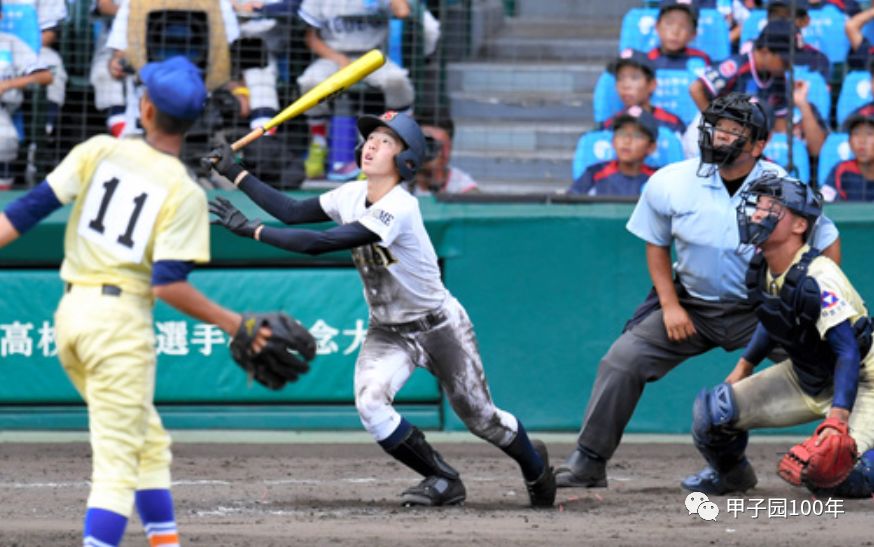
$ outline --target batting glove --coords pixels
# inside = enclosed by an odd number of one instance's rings
[[[227,143],[222,146],[212,149],[207,156],[200,158],[201,165],[206,169],[213,168],[220,174],[231,181],[235,181],[238,175],[245,169],[236,162],[236,154]]]
[[[221,225],[238,235],[242,237],[250,238],[254,238],[257,230],[263,223],[257,219],[250,220],[244,215],[229,201],[222,197],[219,197],[209,202],[209,212],[219,217],[210,222],[214,225]]]

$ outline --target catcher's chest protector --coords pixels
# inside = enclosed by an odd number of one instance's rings
[[[793,265],[785,276],[783,285],[776,297],[767,292],[767,265],[762,253],[758,253],[751,261],[746,280],[749,298],[756,307],[756,314],[772,339],[777,341],[788,350],[792,347],[805,346],[813,353],[822,342],[815,327],[821,311],[821,300],[819,286],[815,279],[807,274],[811,261],[820,254],[819,250],[812,248],[803,255],[800,261]]]
[[[130,0],[130,13],[127,28],[127,39],[128,47],[124,55],[138,71],[149,59],[148,54],[150,47],[154,48],[155,44],[149,44],[149,21],[162,13],[184,15],[187,11],[192,17],[199,16],[205,18],[209,36],[199,37],[207,51],[206,71],[204,77],[207,88],[211,91],[226,83],[230,78],[230,55],[224,21],[218,0]]]

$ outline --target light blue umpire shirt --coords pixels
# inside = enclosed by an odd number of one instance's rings
[[[781,176],[786,173],[782,167],[764,160],[759,160],[734,196],[729,195],[717,170],[709,177],[698,177],[699,158],[693,158],[663,167],[651,176],[626,226],[631,233],[654,245],[668,247],[674,242],[677,260],[674,264],[674,270],[690,295],[706,301],[734,301],[746,299],[745,275],[753,254],[753,248],[746,245],[740,248],[736,208],[740,202],[740,192],[766,170],[777,171]],[[838,239],[838,231],[833,222],[821,215],[813,234],[812,245],[822,251]]]

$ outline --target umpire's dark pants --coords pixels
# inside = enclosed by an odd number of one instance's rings
[[[745,302],[709,302],[681,293],[680,302],[689,315],[697,331],[695,335],[681,342],[669,341],[663,321],[662,309],[653,306],[651,297],[635,315],[636,324],[627,328],[601,360],[578,440],[579,444],[607,459],[611,458],[619,444],[625,428],[632,415],[646,383],[658,380],[687,358],[702,354],[716,347],[731,351],[745,346],[754,332],[757,322],[752,306]],[[643,310],[645,306],[653,310],[644,315]]]

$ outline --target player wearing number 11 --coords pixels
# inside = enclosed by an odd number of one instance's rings
[[[210,301],[186,281],[195,264],[209,261],[209,228],[206,195],[188,176],[178,157],[185,131],[202,112],[207,92],[198,71],[187,59],[177,57],[145,65],[139,74],[146,90],[139,106],[146,139],[97,136],[75,147],[41,184],[8,206],[0,216],[0,247],[5,246],[63,204],[72,203],[64,243],[64,261],[60,272],[66,288],[55,315],[57,353],[67,374],[87,404],[93,459],[91,488],[84,525],[84,545],[118,545],[135,502],[151,545],[179,545],[170,490],[170,440],[153,405],[156,359],[152,312],[155,296],[186,314],[235,334],[242,316]],[[255,337],[252,348],[259,351],[271,331],[262,327]]]

